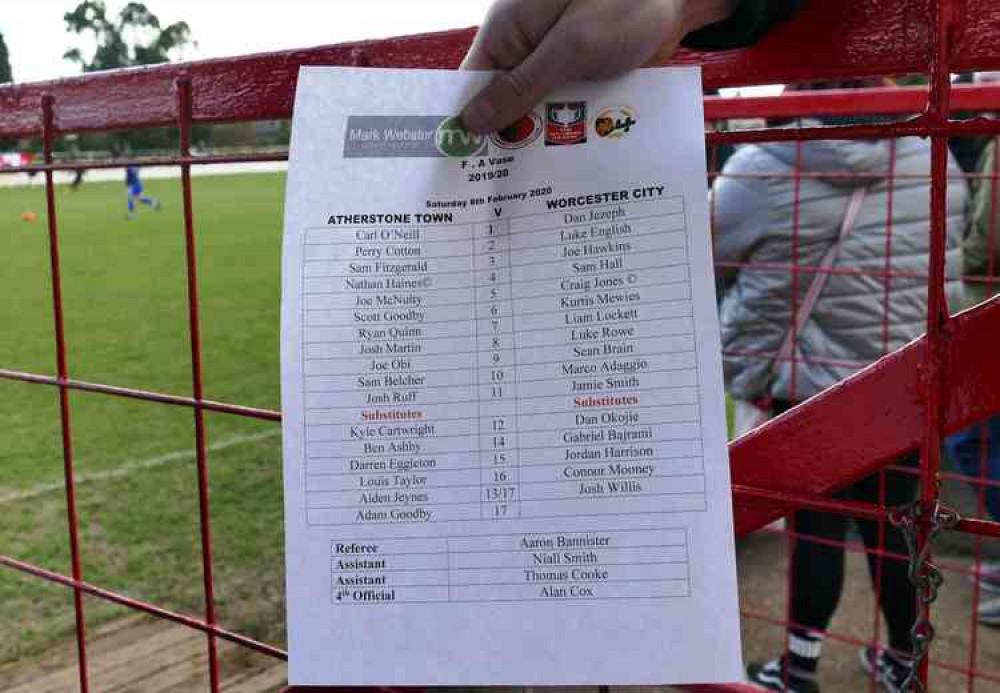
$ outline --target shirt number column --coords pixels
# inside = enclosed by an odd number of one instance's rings
[[[496,221],[476,225],[477,304],[477,328],[479,364],[479,408],[481,499],[481,518],[500,520],[519,517],[517,396],[515,339],[510,252],[510,229],[506,222]]]

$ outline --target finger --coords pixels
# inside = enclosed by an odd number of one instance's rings
[[[571,0],[499,0],[492,5],[469,50],[460,67],[464,70],[507,70],[522,62],[541,41],[545,35],[558,20]]]
[[[490,84],[477,94],[461,113],[466,128],[475,133],[484,134],[499,130],[518,120],[554,89],[578,77],[578,70],[574,60],[571,44],[565,37],[554,32],[547,35],[539,47],[520,64],[510,70],[497,75]]]
[[[650,68],[663,66],[667,64],[672,60],[680,45],[679,39],[665,42],[657,48],[653,55],[643,62],[642,67]]]
[[[478,70],[483,71],[499,69],[499,61],[488,52],[485,47],[486,40],[483,34],[485,30],[481,30],[477,35],[469,51],[460,66],[459,70]]]

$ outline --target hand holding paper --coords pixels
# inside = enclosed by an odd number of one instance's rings
[[[573,81],[600,79],[616,76],[643,65],[656,58],[670,57],[688,32],[728,17],[735,4],[734,0],[556,0],[541,2],[534,0],[500,0],[493,5],[462,67],[469,70],[504,70],[466,108],[462,114],[466,126],[475,133],[486,133],[498,130],[514,122],[556,88]]]

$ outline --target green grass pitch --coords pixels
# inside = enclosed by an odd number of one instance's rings
[[[183,216],[179,180],[147,180],[147,191],[164,202],[160,213],[141,205],[135,218],[127,221],[124,183],[85,183],[78,191],[56,187],[69,376],[82,380],[187,396],[192,394]],[[84,580],[193,615],[203,613],[193,416],[190,409],[74,391],[70,397]],[[281,173],[193,178],[206,397],[270,410],[279,408],[279,351],[280,249],[284,177]],[[217,597],[221,624],[282,644],[283,559],[280,425],[209,413],[207,423]],[[70,571],[57,388],[0,380],[0,553],[69,575]],[[55,375],[56,363],[44,187],[0,188],[0,368]],[[0,567],[0,662],[23,657],[73,632],[71,592]],[[89,627],[122,613],[120,608],[90,597],[85,602]],[[34,224],[21,218],[29,211],[38,215]]]

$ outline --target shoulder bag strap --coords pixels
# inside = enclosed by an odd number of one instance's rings
[[[777,364],[791,358],[794,347],[794,338],[800,334],[811,315],[818,299],[824,288],[829,276],[828,270],[834,265],[839,255],[843,242],[852,231],[867,193],[867,188],[861,187],[855,190],[850,200],[840,228],[838,237],[824,255],[819,263],[808,291],[799,307],[795,317],[794,328],[790,330],[777,354]]]

